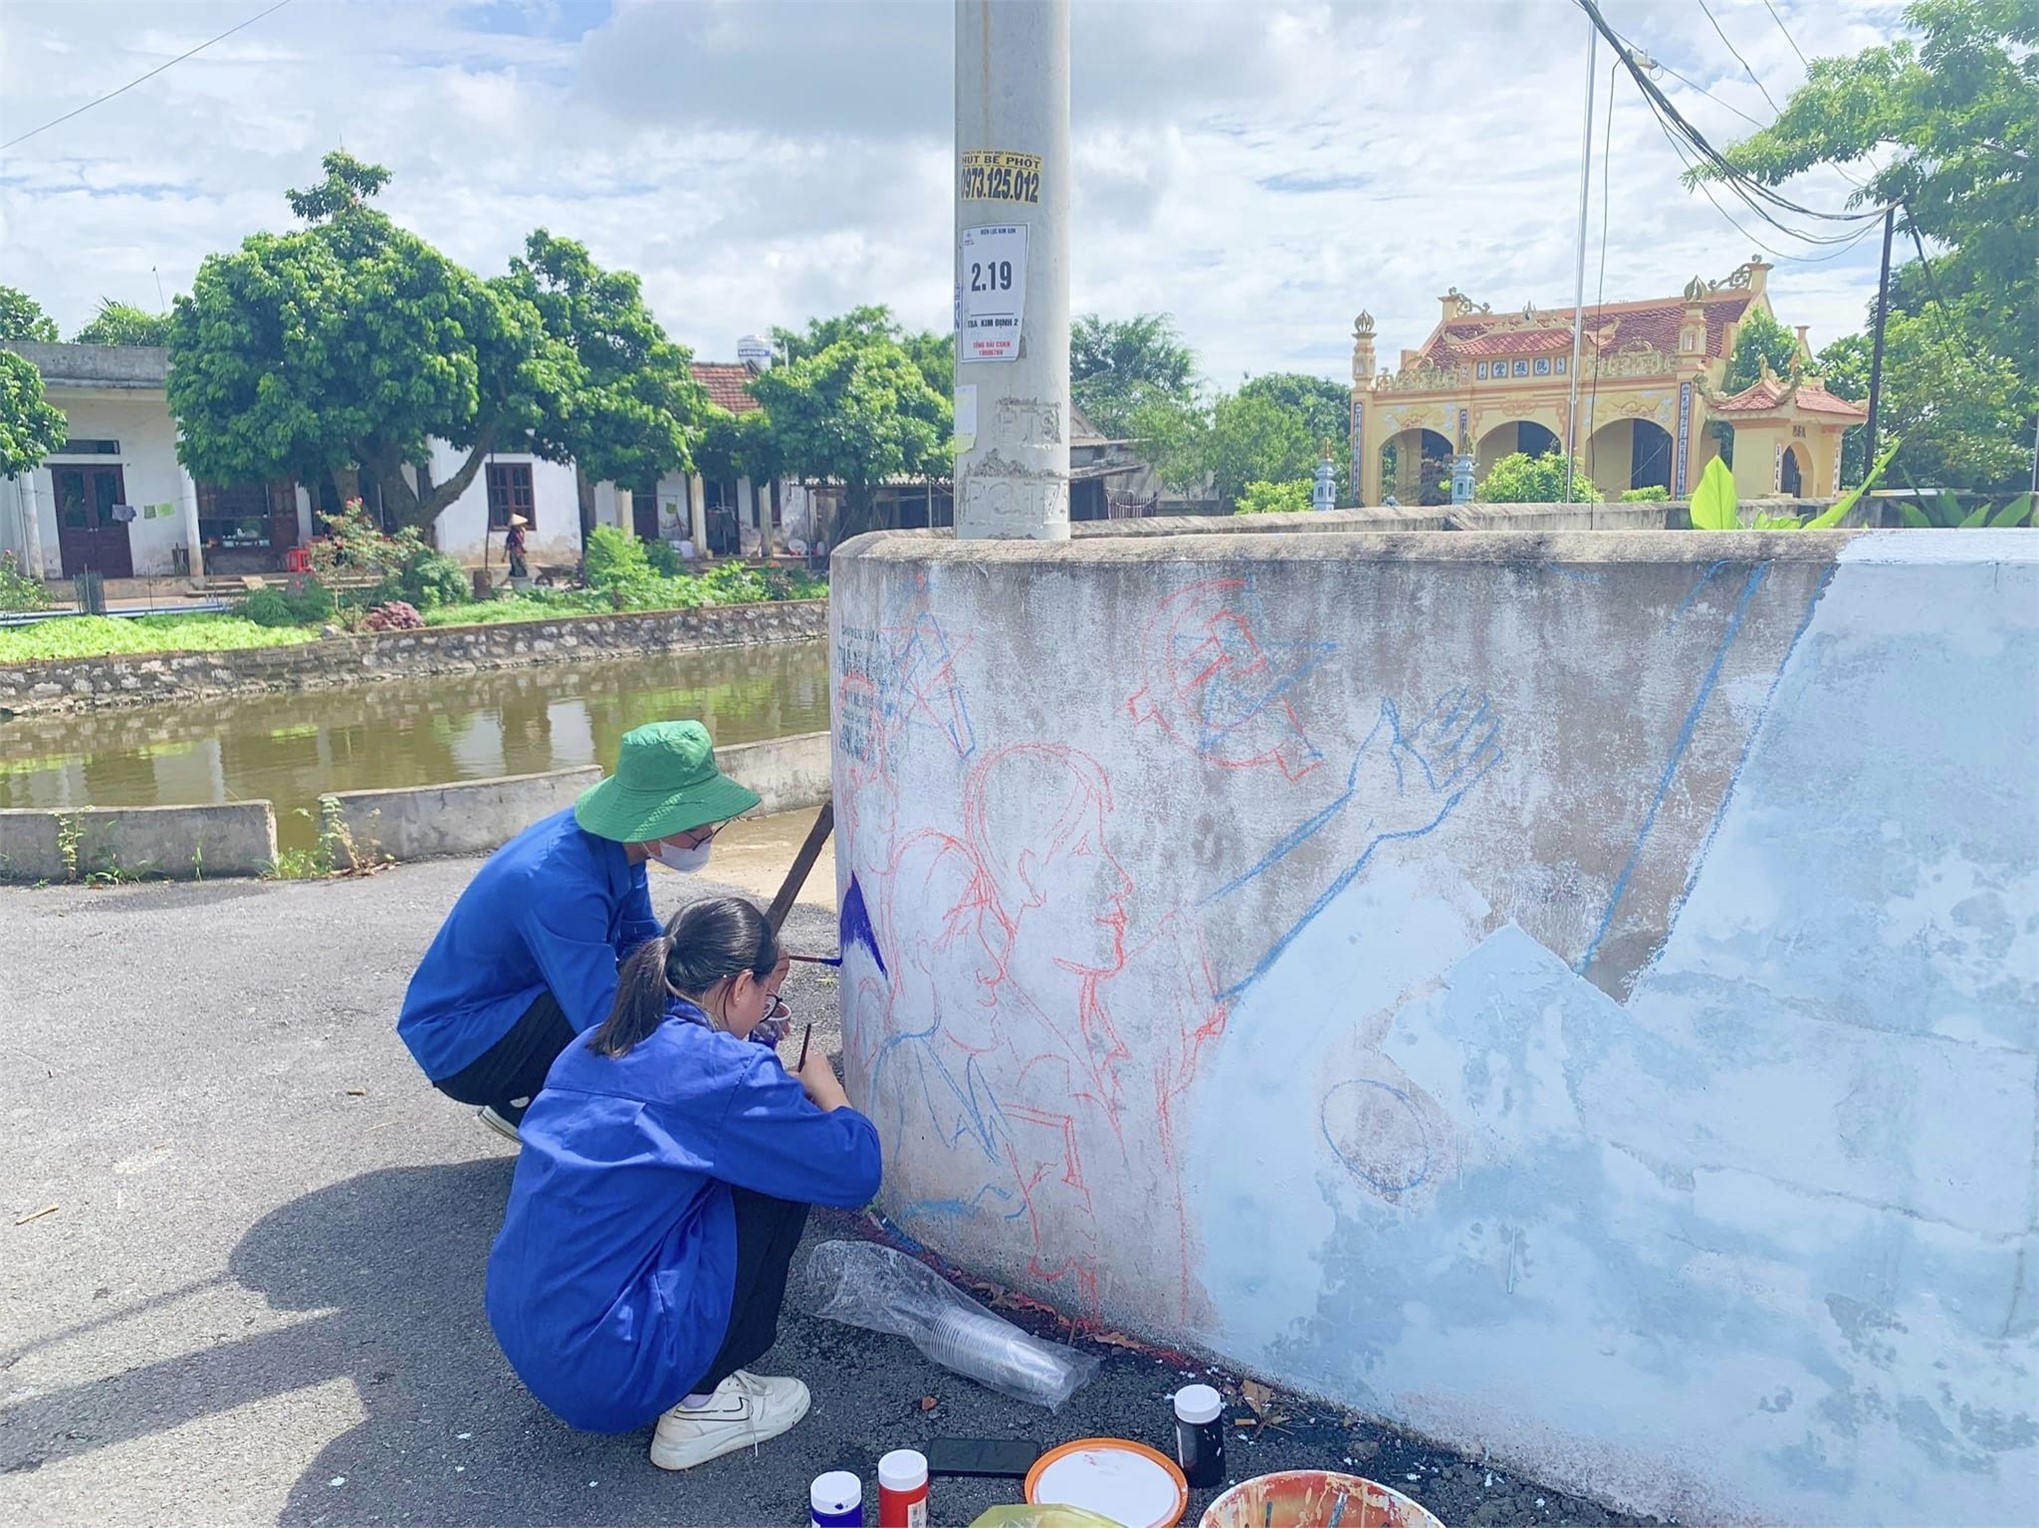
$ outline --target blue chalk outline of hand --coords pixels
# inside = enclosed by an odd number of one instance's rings
[[[1395,782],[1393,803],[1372,802],[1365,844],[1353,862],[1341,872],[1243,978],[1218,996],[1232,998],[1267,970],[1317,913],[1357,877],[1383,842],[1424,836],[1441,824],[1458,803],[1503,757],[1499,740],[1500,724],[1486,695],[1473,702],[1469,687],[1457,687],[1440,696],[1423,718],[1405,733],[1396,704],[1384,697],[1376,723],[1356,752],[1344,792],[1290,832],[1251,867],[1204,898],[1207,907],[1260,876],[1321,831],[1359,798],[1362,769],[1385,731],[1385,761]],[[1382,828],[1390,808],[1413,800],[1417,803],[1408,823]]]

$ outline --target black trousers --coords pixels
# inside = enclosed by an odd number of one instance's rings
[[[791,1259],[804,1231],[809,1207],[732,1185],[737,1235],[737,1259],[731,1315],[722,1346],[702,1378],[689,1389],[693,1394],[710,1393],[736,1369],[749,1367],[775,1344]]]
[[[491,1107],[513,1125],[521,1120],[524,1107],[542,1086],[553,1061],[577,1036],[549,989],[535,1000],[506,1035],[474,1062],[434,1084],[437,1089],[458,1102]]]

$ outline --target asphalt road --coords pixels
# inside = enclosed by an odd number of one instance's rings
[[[510,1178],[513,1150],[427,1086],[393,1033],[393,1017],[411,969],[475,862],[404,866],[365,880],[0,890],[0,1520],[8,1523],[805,1524],[808,1479],[845,1463],[871,1477],[876,1454],[945,1434],[1061,1439],[1115,1433],[1165,1445],[1172,1431],[1167,1396],[1187,1373],[1165,1357],[1109,1346],[1103,1371],[1055,1417],[932,1367],[905,1342],[790,1313],[765,1371],[802,1375],[816,1395],[809,1420],[765,1448],[674,1476],[648,1465],[646,1435],[576,1434],[538,1407],[502,1361],[482,1314],[482,1271]],[[1409,1492],[1452,1523],[1619,1523],[1596,1506],[1300,1400],[1280,1398],[1281,1426],[1227,1440],[1232,1478],[1299,1466],[1353,1467]],[[934,1522],[965,1523],[1012,1488],[944,1478],[935,1483]],[[836,1051],[830,979],[800,967],[787,987],[796,1015],[818,1017],[816,1042]],[[795,949],[833,950],[833,915],[812,904],[796,909],[789,931]],[[810,1227],[810,1240],[863,1230],[856,1217]],[[659,878],[660,908],[669,911],[676,883]],[[1237,1398],[1235,1377],[1200,1373]]]

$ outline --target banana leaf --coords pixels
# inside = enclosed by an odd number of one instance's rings
[[[1827,529],[1836,527],[1867,491],[1879,482],[1902,443],[1894,438],[1878,459],[1862,483],[1847,493],[1825,512],[1805,523],[1804,529]]]
[[[1720,458],[1716,457],[1709,461],[1690,499],[1690,517],[1694,528],[1702,530],[1733,530],[1739,528],[1738,502],[1732,474]]]
[[[1988,523],[1992,528],[2003,528],[2025,525],[2031,520],[2034,496],[2029,492],[2013,500],[1998,511]]]

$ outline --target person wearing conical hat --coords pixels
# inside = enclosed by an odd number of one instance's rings
[[[759,805],[759,796],[717,769],[710,735],[698,721],[671,721],[644,725],[624,735],[615,772],[583,793],[573,806],[536,823],[493,853],[458,899],[408,984],[397,1031],[434,1086],[455,1101],[480,1107],[482,1121],[510,1138],[555,1058],[574,1038],[607,1020],[617,995],[619,967],[639,946],[662,935],[649,896],[647,865],[654,860],[678,872],[699,872],[708,862],[712,838],[726,822]]]
[[[504,542],[510,576],[514,579],[528,578],[528,566],[526,558],[526,532],[529,522],[523,515],[512,514],[509,519]]]

